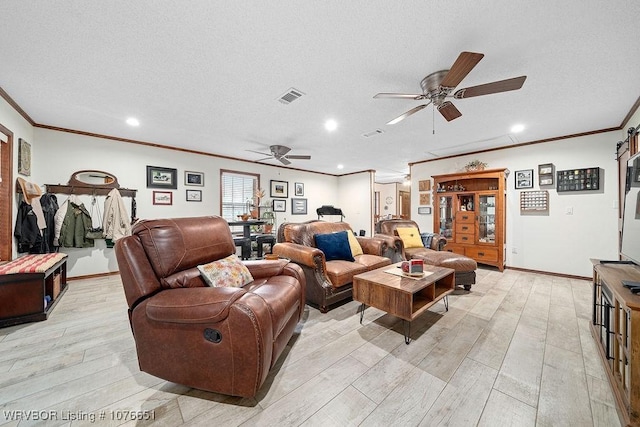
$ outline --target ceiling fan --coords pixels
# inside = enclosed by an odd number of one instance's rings
[[[413,108],[387,123],[389,125],[395,124],[423,109],[433,102],[433,105],[447,121],[452,121],[462,115],[452,102],[445,100],[445,98],[452,97],[458,99],[467,98],[521,89],[527,76],[522,76],[461,89],[450,95],[455,88],[478,63],[483,58],[484,54],[464,51],[460,54],[450,70],[442,70],[427,75],[420,83],[422,94],[382,93],[375,94],[374,98],[399,98],[419,100],[428,100],[428,102]]]
[[[261,154],[267,157],[256,160],[254,161],[258,162],[273,158],[280,161],[282,164],[287,165],[291,164],[290,159],[296,159],[307,160],[311,159],[311,155],[294,155],[286,154],[292,149],[282,145],[270,145],[270,153],[265,153],[257,151],[251,150],[246,150],[255,153]]]

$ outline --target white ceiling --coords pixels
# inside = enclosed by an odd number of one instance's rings
[[[640,95],[640,0],[567,0],[560,2],[536,2],[519,0],[379,1],[226,1],[113,0],[107,1],[67,0],[48,1],[4,0],[0,1],[0,86],[36,123],[254,160],[262,156],[245,150],[267,151],[270,144],[290,145],[292,154],[310,154],[313,160],[294,160],[292,167],[335,174],[375,169],[378,182],[398,180],[409,172],[408,162],[619,126]],[[429,107],[391,127],[384,123],[422,102],[412,100],[372,98],[378,92],[420,93],[419,80],[432,72],[450,68],[461,51],[481,52],[486,55],[457,88],[524,75],[528,76],[522,90],[453,101],[463,116],[449,123]],[[306,94],[287,106],[277,101],[292,86]],[[322,124],[331,117],[340,125],[330,134]],[[137,116],[142,125],[133,129],[124,123],[128,116]],[[510,136],[510,127],[518,122],[527,126],[524,132]],[[361,135],[378,129],[385,132],[367,139]]]

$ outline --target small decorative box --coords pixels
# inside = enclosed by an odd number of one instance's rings
[[[423,273],[423,260],[419,259],[412,259],[408,261],[403,261],[401,265],[403,273],[409,275],[421,276]]]

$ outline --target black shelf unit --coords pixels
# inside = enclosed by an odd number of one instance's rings
[[[600,189],[600,168],[596,167],[587,168],[562,170],[557,171],[557,192],[561,192],[592,191]]]

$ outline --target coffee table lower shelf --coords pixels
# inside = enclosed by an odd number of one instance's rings
[[[362,322],[366,306],[372,306],[402,319],[406,345],[410,343],[410,323],[437,302],[442,299],[448,312],[448,296],[455,288],[455,273],[454,269],[432,266],[425,266],[425,276],[421,278],[407,277],[391,273],[400,263],[353,276],[353,300],[361,302],[360,311],[360,324]]]

